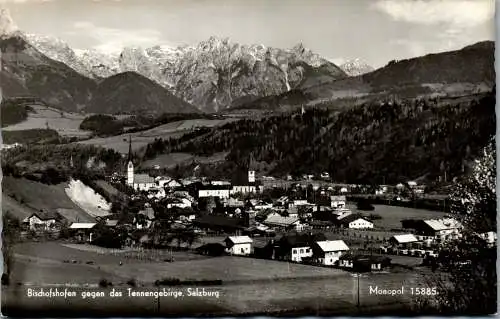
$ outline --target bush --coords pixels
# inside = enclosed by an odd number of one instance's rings
[[[113,286],[111,282],[106,279],[101,279],[99,282],[99,287],[104,288]]]
[[[127,285],[134,287],[138,286],[137,285],[136,281],[135,279],[131,279],[127,281]]]

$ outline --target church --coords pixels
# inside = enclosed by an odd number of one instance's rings
[[[133,160],[132,156],[131,139],[129,136],[129,146],[127,172],[127,185],[131,187],[137,191],[147,191],[151,189],[157,188],[154,178],[146,174],[135,174]]]
[[[255,162],[252,155],[249,161],[247,174],[246,175],[242,172],[241,172],[233,177],[232,184],[231,194],[254,194],[259,191],[255,176]]]

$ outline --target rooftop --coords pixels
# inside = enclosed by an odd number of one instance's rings
[[[230,236],[225,239],[228,240],[234,244],[238,244],[253,243],[253,240],[248,236]]]
[[[320,241],[315,243],[320,247],[320,249],[324,252],[341,251],[345,251],[349,250],[349,248],[345,243],[343,240],[334,240],[332,241],[329,240],[325,241]]]
[[[298,221],[299,221],[299,217],[284,217],[278,214],[270,214],[263,223],[272,225],[281,226],[289,226],[293,224]]]
[[[147,174],[134,174],[134,183],[138,184],[155,183],[155,179]]]
[[[412,234],[405,234],[401,235],[394,235],[393,238],[399,243],[405,243],[418,242],[418,239]]]

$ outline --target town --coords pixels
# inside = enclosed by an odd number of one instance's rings
[[[130,247],[138,248],[190,250],[202,255],[219,256],[225,255],[240,256],[346,269],[352,271],[380,271],[390,269],[392,260],[399,260],[404,256],[415,261],[410,264],[430,266],[434,269],[447,262],[439,258],[444,244],[461,237],[462,223],[442,212],[424,211],[426,218],[420,218],[418,209],[408,209],[409,193],[415,196],[424,194],[425,186],[412,181],[394,186],[382,185],[371,192],[378,196],[385,195],[393,198],[394,209],[409,210],[414,214],[398,221],[386,213],[375,208],[366,197],[357,197],[361,189],[367,190],[363,185],[338,185],[328,182],[328,174],[304,176],[302,180],[294,181],[290,175],[285,180],[287,187],[278,187],[276,178],[263,176],[259,179],[250,164],[246,173],[233,180],[212,180],[196,175],[196,167],[192,177],[178,180],[163,175],[151,176],[147,173],[137,173],[132,158],[132,142],[130,138],[126,169],[109,176],[108,181],[101,181],[121,196],[128,197],[128,207],[123,207],[121,213],[110,213],[95,217],[93,222],[68,221],[59,212],[41,211],[33,214],[22,221],[26,233],[36,238],[38,234],[61,233],[75,242],[115,248]],[[496,244],[496,233],[492,231],[476,235],[491,246]],[[454,262],[465,266],[468,260],[459,260]]]

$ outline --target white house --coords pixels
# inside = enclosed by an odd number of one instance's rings
[[[230,195],[232,187],[228,185],[221,185],[217,186],[213,185],[208,185],[203,187],[198,190],[198,196],[199,198],[206,197],[215,197],[224,198],[226,199],[230,197]]]
[[[256,193],[257,191],[257,189],[255,185],[250,185],[236,185],[232,187],[231,194],[239,194],[237,193],[245,194]]]
[[[187,199],[188,198],[171,198],[168,203],[167,206],[167,208],[177,207],[182,208],[189,208],[192,206],[192,202]]]
[[[96,223],[73,223],[69,226],[70,231],[76,232],[76,236],[82,241],[85,241],[92,242],[93,236],[93,229],[96,225]]]
[[[349,251],[349,247],[348,247],[343,240],[334,240],[332,241],[329,240],[325,241],[319,241],[313,244],[313,250],[315,259],[320,263],[324,265],[334,265],[337,260],[346,252]]]
[[[419,230],[417,231],[422,234],[433,235],[435,239],[442,240],[456,239],[460,237],[462,226],[460,222],[454,219],[450,218],[444,218],[442,219],[424,220],[424,228]],[[425,226],[427,226],[427,229],[425,229]]]
[[[53,214],[46,212],[37,212],[39,213],[34,213],[27,217],[22,221],[30,230],[48,230],[53,229],[56,225],[57,214]]]
[[[226,249],[230,254],[235,255],[250,255],[252,252],[252,247],[253,241],[250,237],[246,236],[228,236],[224,241],[226,245]]]
[[[330,201],[331,199],[331,207],[335,209],[338,209],[345,208],[346,204],[346,196],[342,195],[333,195],[335,196],[331,196]]]
[[[372,222],[364,218],[357,214],[350,214],[338,220],[341,225],[346,228],[353,229],[372,229],[374,226]]]
[[[290,260],[296,262],[302,262],[303,257],[304,258],[308,258],[313,256],[313,252],[311,247],[308,245],[303,245],[295,247],[292,248],[290,254],[291,252]]]

